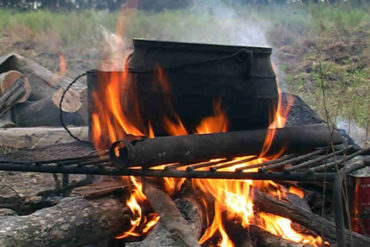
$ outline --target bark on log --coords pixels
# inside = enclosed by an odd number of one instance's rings
[[[60,110],[59,106],[61,97],[63,93],[63,89],[59,89],[52,95],[36,101],[30,102],[26,102],[22,104],[17,105],[14,110],[14,116],[13,118],[16,124],[21,127],[42,126],[61,126],[60,119]],[[64,99],[64,102],[62,106],[63,112],[63,120],[66,125],[74,125],[79,126],[84,124],[84,121],[80,115],[77,111],[81,108],[81,104],[79,95],[72,92],[69,92]]]
[[[54,128],[39,127],[35,128],[16,128],[0,129],[0,146],[3,146],[17,148],[27,148],[32,149],[38,147],[46,147],[52,145],[58,144],[75,142],[75,140],[69,136],[67,132],[62,128]],[[88,140],[88,127],[73,127],[69,129],[74,135],[83,140]]]
[[[286,240],[280,237],[274,235],[254,225],[250,225],[249,230],[250,230],[250,234],[258,247],[312,247],[312,245],[305,244],[293,242],[293,241]]]
[[[189,199],[181,198],[174,201],[163,191],[157,188],[152,184],[147,181],[143,181],[143,190],[153,208],[160,216],[160,220],[154,228],[144,240],[140,242],[125,244],[129,247],[142,247],[159,246],[168,247],[172,246],[183,247],[190,247],[201,246],[197,243],[200,236],[202,228],[202,217],[200,205]],[[184,215],[188,220],[188,221],[184,219]]]
[[[5,247],[27,247],[31,246],[44,247],[74,247],[98,243],[102,246],[108,246],[108,242],[116,236],[121,233],[127,223],[129,224],[129,217],[124,212],[125,208],[119,200],[111,198],[105,198],[89,201],[78,197],[76,198],[69,198],[63,199],[60,203],[55,206],[37,211],[31,215],[23,216],[12,216],[0,217],[0,246]]]
[[[24,78],[20,78],[5,91],[0,97],[0,117],[1,117],[8,111],[18,103],[23,102],[29,97],[30,92],[27,85],[28,81]]]
[[[116,165],[121,168],[133,165],[149,166],[154,165],[181,162],[198,162],[218,158],[224,158],[249,155],[259,155],[264,145],[266,137],[271,130],[262,129],[260,130],[240,131],[220,133],[196,135],[159,137],[135,142],[120,149],[120,153],[119,157],[113,157],[116,161]],[[276,129],[274,139],[269,149],[269,153],[278,153],[284,147],[286,147],[286,153],[295,152],[307,152],[319,147],[324,147],[328,145],[332,139],[334,144],[338,144],[342,143],[342,139],[339,133],[335,131],[332,136],[326,125],[309,125],[305,126],[300,126]]]
[[[48,97],[60,88],[64,89],[69,85],[72,80],[66,77],[61,77],[56,75],[47,69],[33,61],[17,54],[11,53],[0,57],[0,73],[6,72],[10,70],[16,70],[24,74],[29,80],[31,84],[32,89],[31,100],[36,100]],[[79,93],[86,87],[82,82],[78,82],[71,88]]]
[[[254,203],[257,207],[263,211],[267,212],[291,219],[292,221],[297,223],[321,235],[321,231],[323,231],[323,235],[326,240],[332,243],[336,243],[336,228],[334,223],[320,216],[293,205],[287,202],[280,200],[274,198],[256,189],[254,191]],[[346,239],[346,244],[351,247],[351,233],[353,241],[355,247],[365,247],[370,246],[370,238],[348,230],[345,231]]]

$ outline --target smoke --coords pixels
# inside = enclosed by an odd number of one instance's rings
[[[269,46],[265,36],[268,23],[258,18],[253,13],[255,9],[251,9],[246,6],[241,6],[238,11],[238,6],[233,6],[225,3],[220,0],[210,0],[206,1],[193,1],[192,5],[185,9],[177,11],[179,18],[172,25],[172,31],[181,32],[181,35],[174,35],[170,33],[165,33],[161,36],[155,38],[162,40],[169,40],[187,42],[197,42],[232,45],[255,46]]]
[[[350,119],[349,120],[344,118],[340,116],[338,116],[336,120],[336,122],[337,128],[345,130],[349,136],[353,139],[355,143],[362,147],[365,147],[369,145],[370,141],[370,140],[369,136],[367,136],[365,128],[362,128],[357,125],[356,122]]]

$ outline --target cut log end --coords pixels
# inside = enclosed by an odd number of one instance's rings
[[[62,110],[65,112],[71,112],[69,113],[77,112],[80,108],[82,104],[81,103],[80,96],[75,90],[71,89],[70,88],[66,94],[65,94],[62,105]],[[60,88],[53,94],[52,99],[53,103],[58,107],[59,107],[62,96],[64,92],[64,88]]]
[[[31,87],[29,81],[21,72],[13,70],[7,72],[0,75],[0,95],[5,93],[11,86],[18,82],[19,79],[22,78],[22,87],[23,87],[22,91],[24,91],[23,95],[21,98],[17,99],[17,103],[22,103],[24,102],[30,97],[31,93]]]

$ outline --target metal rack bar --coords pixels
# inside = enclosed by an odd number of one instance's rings
[[[214,172],[218,170],[219,169],[221,169],[233,166],[244,163],[254,160],[258,157],[254,156],[252,157],[247,158],[240,160],[239,160],[228,162],[225,164],[220,164],[219,166],[217,165],[210,168],[211,169],[209,170]]]
[[[277,163],[270,165],[264,167],[259,169],[259,172],[266,172],[269,170],[277,168],[290,164],[296,163],[302,160],[313,157],[314,156],[322,153],[328,150],[326,149],[328,148],[323,148],[307,154],[296,157]]]
[[[297,156],[297,154],[289,154],[291,155],[286,155],[281,157],[277,159],[272,160],[257,164],[251,165],[247,165],[243,167],[236,169],[237,172],[242,172],[242,171],[251,169],[256,168],[261,168],[261,167],[273,164],[284,161],[288,159],[290,159]]]
[[[320,172],[324,171],[329,168],[336,167],[334,166],[342,164],[345,162],[351,159],[364,153],[366,153],[370,151],[370,147],[367,148],[363,149],[362,149],[347,156],[343,159],[338,162],[333,162],[326,164],[325,164],[315,167],[309,169],[309,172]]]
[[[301,168],[308,167],[312,165],[317,165],[321,164],[319,162],[326,160],[332,157],[345,152],[353,148],[353,146],[351,145],[347,147],[331,153],[322,157],[319,157],[315,159],[296,165],[289,167],[285,169],[286,172],[290,172]]]

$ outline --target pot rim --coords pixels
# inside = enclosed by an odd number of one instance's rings
[[[135,38],[132,40],[134,48],[139,47],[159,48],[161,49],[176,50],[180,49],[181,50],[205,51],[218,52],[222,51],[223,52],[235,52],[241,49],[246,49],[250,50],[255,53],[262,53],[271,54],[273,48],[269,47],[260,47],[250,46],[230,45],[203,43],[181,42],[171,41],[151,40],[145,39]]]

